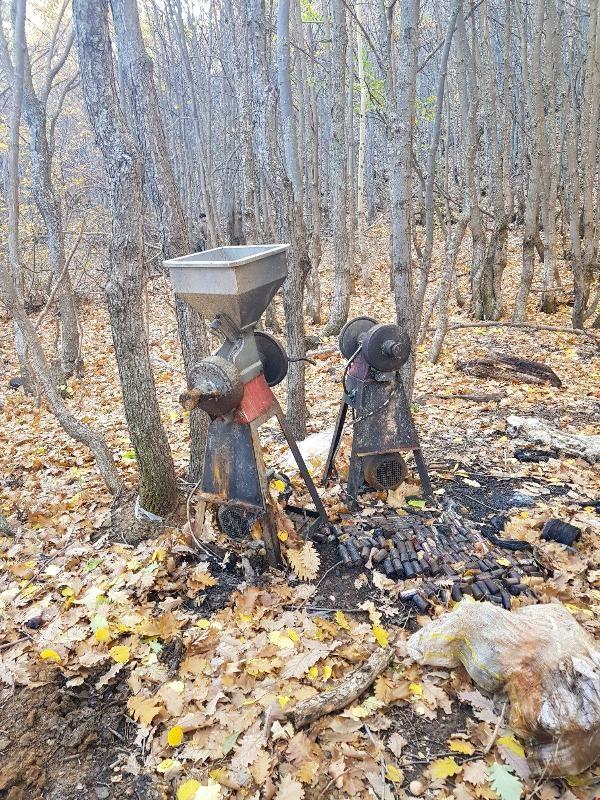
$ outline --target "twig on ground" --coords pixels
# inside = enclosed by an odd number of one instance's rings
[[[384,671],[391,662],[394,656],[394,651],[392,647],[377,649],[362,666],[332,689],[309,698],[299,703],[285,715],[297,729],[305,727],[321,717],[343,709],[366,691],[372,684],[380,673]]]
[[[499,733],[500,728],[503,723],[504,716],[507,704],[508,701],[505,701],[502,708],[500,716],[498,720],[490,738],[484,750],[484,754],[488,754],[494,745]]]

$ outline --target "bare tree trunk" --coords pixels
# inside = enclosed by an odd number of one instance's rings
[[[539,234],[538,217],[540,204],[541,158],[540,148],[542,144],[540,136],[543,119],[543,105],[541,85],[541,42],[544,14],[544,0],[538,0],[533,36],[533,75],[531,81],[528,68],[525,24],[518,0],[516,6],[520,18],[521,50],[523,77],[523,83],[527,90],[527,106],[529,111],[531,148],[531,165],[527,191],[523,240],[523,264],[520,284],[513,313],[513,322],[523,322],[526,316],[527,302],[534,274],[535,262],[535,242]]]
[[[335,275],[334,292],[329,319],[324,329],[324,335],[329,336],[338,333],[348,317],[350,297],[351,267],[348,257],[347,202],[345,156],[345,130],[346,70],[347,30],[345,8],[342,0],[331,0],[333,19],[331,54],[330,100],[331,106],[331,194],[332,222],[335,258]]]
[[[292,245],[289,260],[288,275],[284,284],[285,331],[288,353],[292,359],[302,359],[306,353],[303,313],[303,302],[304,282],[310,268],[307,244],[307,236],[303,213],[303,185],[298,153],[298,143],[296,122],[293,104],[289,61],[290,0],[279,0],[277,23],[277,57],[280,110],[283,134],[283,146],[286,174],[289,187],[288,194],[291,200],[290,226]],[[287,386],[287,416],[296,438],[303,439],[306,435],[305,368],[304,361],[299,360],[290,362]]]
[[[420,274],[417,286],[416,300],[417,318],[416,328],[419,329],[423,306],[430,272],[434,238],[435,206],[434,193],[436,162],[440,139],[448,60],[458,13],[462,13],[462,0],[455,0],[447,25],[440,62],[440,69],[438,75],[436,92],[434,121],[427,162],[427,173],[425,179],[425,239],[420,266]]]
[[[598,165],[598,127],[600,111],[600,4],[596,0],[591,0],[590,5],[589,40],[584,91],[584,103],[581,135],[582,149],[582,204],[583,238],[582,256],[578,271],[574,273],[574,290],[573,323],[574,327],[582,327],[585,318],[591,280],[597,256],[595,191]]]
[[[542,211],[542,218],[544,230],[544,260],[543,287],[541,299],[541,309],[544,313],[553,314],[556,310],[556,286],[557,268],[556,245],[556,215],[560,153],[557,125],[557,108],[561,100],[560,95],[562,84],[562,64],[553,62],[556,53],[555,44],[558,22],[556,11],[555,0],[547,0],[548,15],[546,22],[545,81],[545,96],[550,98],[545,110],[547,135],[547,144],[546,159],[544,167],[546,188],[544,205]]]
[[[402,377],[407,396],[411,398],[416,364],[417,313],[415,305],[413,269],[411,259],[412,152],[412,136],[414,119],[419,32],[420,0],[400,0],[400,21],[399,54],[395,82],[395,91],[390,122],[390,196],[392,283],[398,324],[408,333],[412,346],[411,354],[402,371]]]
[[[167,438],[161,421],[149,356],[147,336],[142,313],[143,271],[142,210],[142,171],[139,156],[129,135],[117,98],[108,25],[108,0],[74,0],[73,7],[82,89],[89,118],[107,170],[112,226],[109,254],[109,278],[106,289],[114,345],[122,388],[125,413],[133,447],[137,457],[140,479],[139,492],[140,504],[145,510],[160,515],[170,512],[178,501],[174,466]]]
[[[476,319],[484,319],[483,282],[487,241],[480,204],[478,157],[479,143],[479,132],[478,115],[480,103],[478,81],[478,46],[475,15],[473,10],[471,22],[471,40],[470,47],[464,35],[465,57],[467,72],[467,82],[469,94],[468,138],[468,153],[465,160],[466,191],[470,193],[471,213],[470,224],[472,239],[471,293],[471,312]]]
[[[364,244],[366,224],[365,192],[366,118],[368,95],[368,89],[365,77],[365,61],[366,55],[364,45],[364,35],[360,27],[364,22],[363,4],[359,2],[356,8],[359,25],[357,25],[357,44],[358,78],[360,91],[359,110],[359,131],[357,175],[357,224],[358,228],[357,243],[357,254],[361,267],[362,284],[366,288],[370,283],[370,276]]]
[[[321,324],[321,305],[319,267],[322,255],[321,232],[321,207],[319,193],[319,121],[315,85],[315,67],[313,58],[309,58],[306,64],[302,90],[303,94],[304,113],[307,118],[306,128],[308,155],[307,176],[310,213],[310,257],[311,267],[306,280],[306,311],[312,323]],[[307,40],[304,35],[303,24],[300,17],[299,21],[300,35],[300,46],[304,51],[307,47]],[[311,49],[314,49],[311,37]],[[302,57],[304,62],[304,53]]]
[[[504,139],[501,139],[499,121],[499,103],[494,62],[490,40],[489,23],[489,8],[486,0],[483,10],[482,74],[485,114],[487,119],[489,180],[493,203],[494,225],[485,255],[481,283],[481,311],[483,319],[497,320],[501,317],[502,309],[501,284],[507,258],[508,219],[504,189],[504,170],[508,168],[504,161],[505,155]],[[510,1],[505,2],[504,45],[505,86],[508,80],[507,72],[510,68]],[[505,115],[502,136],[506,133],[508,114],[505,108]]]
[[[307,312],[313,324],[321,324],[321,303],[319,269],[322,255],[321,232],[321,209],[319,191],[319,128],[316,95],[313,83],[308,88],[310,111],[309,137],[310,143],[310,203],[312,215],[311,236],[311,269],[307,279]]]
[[[145,49],[140,26],[136,0],[110,0],[118,47],[118,58],[132,105],[137,140],[142,154],[145,178],[156,214],[163,256],[167,259],[188,253],[191,246],[178,191],[170,162],[154,83],[152,63]],[[210,352],[203,317],[178,297],[175,306],[185,369],[188,378],[195,363]],[[201,478],[207,425],[206,414],[195,408],[190,415],[190,450],[189,481],[195,483]]]

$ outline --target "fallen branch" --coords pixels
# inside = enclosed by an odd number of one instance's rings
[[[591,333],[585,329],[570,328],[565,326],[540,325],[528,323],[483,321],[474,322],[454,323],[448,326],[448,331],[466,328],[482,328],[497,327],[501,328],[505,327],[537,331],[544,331],[566,333],[584,337],[590,339],[600,350],[600,337]]]
[[[387,647],[374,652],[364,664],[354,673],[330,690],[307,699],[299,703],[285,715],[290,720],[296,729],[305,727],[321,717],[343,709],[366,691],[372,684],[380,673],[389,666],[395,653],[391,647]]]
[[[507,354],[495,354],[485,358],[473,359],[466,361],[457,361],[457,368],[469,375],[497,380],[507,380],[513,382],[520,382],[538,385],[547,384],[560,388],[562,384],[557,374],[548,366],[539,362],[520,358]]]
[[[523,438],[533,443],[554,449],[564,454],[582,458],[592,464],[600,461],[600,435],[570,434],[548,425],[539,419],[534,417],[508,416],[507,421],[507,429],[510,436]]]
[[[440,394],[434,395],[440,399],[454,399],[480,403],[497,402],[507,397],[507,393],[503,391],[501,392],[483,395],[471,394]]]

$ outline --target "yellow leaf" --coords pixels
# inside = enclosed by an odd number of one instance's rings
[[[174,759],[165,759],[159,763],[156,768],[156,771],[163,774],[172,771],[177,770],[181,768],[181,763]]]
[[[188,779],[180,785],[177,791],[177,800],[195,800],[196,792],[202,787],[199,781],[192,779]]]
[[[184,733],[183,729],[180,725],[176,725],[169,729],[167,735],[167,739],[169,746],[174,747],[178,747],[183,741],[184,737]]]
[[[387,647],[389,638],[387,631],[380,625],[373,625],[373,633],[378,644],[383,648]]]
[[[287,629],[286,633],[289,638],[295,643],[299,643],[300,639],[299,635],[292,629]]]
[[[95,631],[94,635],[97,641],[104,643],[110,641],[110,632],[108,627],[100,627]]]
[[[40,656],[43,660],[50,661],[57,663],[61,663],[62,659],[59,653],[51,649],[44,649],[40,652]]]
[[[221,796],[221,786],[216,782],[210,779],[208,786],[199,786],[191,797],[191,800],[218,800]],[[180,800],[179,795],[177,800]],[[183,799],[187,800],[187,798]]]
[[[393,764],[386,764],[386,772],[385,774],[387,779],[394,783],[402,783],[404,777],[404,773]]]
[[[429,772],[433,780],[443,780],[451,776],[458,774],[463,768],[457,763],[453,757],[448,757],[444,758],[438,759],[431,763],[429,767]]]
[[[508,735],[498,737],[497,744],[502,745],[506,747],[521,757],[525,759],[525,752],[523,748],[520,743],[516,740],[514,736]]]
[[[129,660],[130,656],[130,648],[127,646],[115,646],[109,649],[109,653],[115,662],[122,664],[126,664]]]
[[[335,615],[335,619],[339,627],[348,631],[350,631],[350,626],[346,618],[344,613],[341,611],[336,611]]]
[[[280,648],[285,649],[294,649],[294,643],[288,635],[280,631],[271,631],[268,636],[270,642]]]
[[[496,561],[500,566],[508,567],[512,564],[511,563],[508,559],[504,558],[500,558],[496,559]]]
[[[288,540],[288,532],[283,530],[279,530],[277,534],[278,538],[280,541],[285,542]]]
[[[152,562],[160,562],[158,563],[164,562],[167,556],[167,551],[162,548],[157,548],[153,553],[151,559]]]
[[[475,751],[474,745],[470,742],[465,740],[459,739],[450,739],[448,743],[449,745],[449,749],[455,752],[464,754],[468,755],[472,755]]]
[[[203,630],[210,628],[210,621],[207,619],[199,619],[195,624],[195,626]]]
[[[411,683],[409,686],[409,691],[414,695],[418,696],[422,696],[423,694],[423,686],[419,683]]]
[[[290,696],[284,695],[280,695],[276,698],[282,710],[286,707],[290,700]]]

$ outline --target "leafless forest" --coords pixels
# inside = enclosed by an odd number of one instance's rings
[[[349,318],[367,313],[403,329],[412,347],[399,373],[422,440],[438,502],[464,478],[461,514],[505,514],[508,534],[535,545],[549,517],[572,521],[583,530],[588,562],[553,543],[554,584],[544,572],[544,602],[567,601],[595,636],[600,628],[597,507],[600,411],[600,0],[0,0],[0,556],[0,676],[23,709],[0,713],[0,798],[108,798],[113,778],[95,749],[83,767],[59,743],[43,769],[37,756],[21,771],[23,752],[43,754],[48,722],[38,720],[40,741],[7,748],[11,718],[47,701],[13,693],[15,685],[43,693],[57,671],[70,691],[58,729],[71,730],[80,707],[71,699],[86,687],[129,713],[91,721],[114,738],[98,740],[119,766],[132,799],[193,798],[406,797],[405,773],[415,796],[460,800],[585,800],[599,780],[597,768],[587,784],[557,784],[529,773],[519,742],[496,751],[496,740],[514,737],[498,707],[476,705],[472,720],[455,698],[471,686],[462,678],[432,678],[406,662],[398,596],[379,578],[366,602],[360,577],[342,601],[329,573],[338,565],[310,548],[311,565],[294,560],[294,530],[276,530],[296,577],[259,594],[247,556],[194,538],[193,497],[202,477],[208,418],[200,408],[184,413],[177,401],[196,363],[216,349],[210,322],[173,292],[163,261],[220,246],[289,243],[287,277],[260,324],[284,341],[290,368],[277,393],[297,441],[331,431],[346,372],[336,338]],[[336,735],[316,727],[290,737],[285,708],[366,660],[365,641],[388,647],[378,603],[390,613],[400,666],[379,676],[374,707],[334,719]],[[550,456],[540,463],[515,458],[509,415],[524,414],[553,426]],[[326,619],[317,632],[299,579],[316,580]],[[341,487],[330,484],[320,492],[332,521],[347,512]],[[159,533],[129,541],[140,511],[159,523]],[[416,514],[410,480],[404,494],[373,499]],[[532,511],[504,504],[511,487],[534,493]],[[521,788],[492,782],[491,757]],[[267,462],[281,457],[282,440],[269,431]],[[526,377],[511,370],[520,357],[535,365]],[[436,744],[426,739],[455,703]],[[501,488],[480,495],[490,474]],[[248,591],[226,606],[241,580]],[[346,622],[361,601],[362,622]],[[344,640],[344,662],[331,652]],[[397,703],[405,713],[383,717]]]
[[[283,299],[287,350],[295,357],[305,355],[305,319],[322,326],[323,336],[337,333],[347,318],[351,293],[364,291],[371,280],[364,233],[376,219],[390,220],[390,280],[398,321],[438,359],[454,302],[466,319],[527,324],[529,309],[540,307],[551,325],[558,304],[570,304],[573,328],[593,327],[598,320],[598,118],[600,106],[600,5],[557,0],[456,3],[405,1],[387,3],[237,2],[111,2],[15,3],[2,4],[3,239],[2,266],[4,304],[14,322],[14,340],[25,382],[44,396],[68,433],[91,448],[109,488],[114,492],[120,483],[101,433],[74,417],[56,387],[62,379],[85,367],[76,294],[90,292],[108,306],[127,419],[139,463],[143,506],[159,512],[174,506],[175,476],[156,401],[143,312],[145,286],[161,269],[161,258],[227,243],[289,241],[293,244]],[[202,322],[178,303],[177,320],[186,365],[208,348]],[[298,438],[305,433],[304,362],[294,362],[288,378],[288,416]],[[521,280],[515,296],[502,290],[510,230],[522,240]],[[333,243],[336,283],[329,308],[320,301],[320,264],[325,243]],[[468,296],[456,289],[456,259],[469,240],[472,252]],[[57,320],[53,348],[43,351],[36,330],[50,313]],[[192,419],[192,477],[199,472],[202,422]],[[434,291],[429,292],[434,251],[443,253]],[[404,375],[410,389],[414,359]]]

